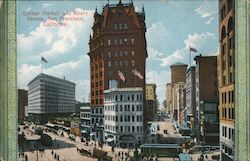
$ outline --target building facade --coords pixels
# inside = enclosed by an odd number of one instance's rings
[[[144,102],[143,104],[144,99],[143,88],[135,87],[130,88],[112,88],[108,90],[105,90],[104,111],[104,122],[105,140],[108,144],[112,145],[116,145],[124,148],[127,147],[134,147],[141,144],[144,140],[143,124],[143,110]]]
[[[75,112],[75,83],[71,82],[67,80],[54,77],[49,75],[43,74],[38,74],[33,80],[29,82],[28,87],[28,107],[24,110],[27,110],[28,115],[32,120],[36,122],[43,123],[48,121],[49,117],[64,116],[70,115],[71,114]]]
[[[234,135],[235,127],[234,129],[235,121],[234,95],[235,70],[235,24],[235,1],[233,0],[230,1],[226,0],[221,0],[219,3],[219,31],[220,35],[219,48],[220,48],[218,58],[218,70],[219,90],[219,94],[220,122],[220,143],[222,156],[221,154],[221,160],[225,161],[230,160],[228,161],[234,160]]]
[[[196,96],[195,79],[195,68],[196,67],[192,66],[188,68],[186,74],[186,105],[185,110],[185,123],[187,126],[187,127],[191,129],[192,133],[194,132],[193,126],[194,128],[195,126],[195,120],[196,104]]]
[[[94,23],[92,28],[93,32],[89,39],[89,46],[90,50],[88,54],[90,58],[90,76],[91,80],[90,84],[91,88],[91,108],[99,111],[103,111],[104,103],[104,90],[109,89],[109,80],[118,80],[118,88],[138,87],[142,87],[144,92],[144,99],[145,97],[145,65],[147,56],[145,32],[146,32],[144,8],[141,12],[136,12],[133,3],[122,3],[120,0],[118,4],[108,4],[103,7],[102,13],[95,12],[94,17]]]
[[[29,105],[28,104],[28,92],[27,90],[19,89],[18,90],[18,122],[19,124],[23,124],[25,115],[25,106]]]
[[[145,120],[146,122],[153,121],[154,119],[154,117],[157,111],[157,101],[156,88],[156,84],[146,84],[146,104],[144,110],[144,117],[146,117]]]
[[[183,82],[179,82],[175,84],[173,89],[175,90],[174,93],[173,98],[174,108],[175,106],[174,111],[175,109],[174,113],[176,113],[176,119],[175,119],[177,123],[177,127],[180,128],[182,126],[183,120],[183,114],[184,110],[183,106],[185,102],[185,98],[183,97],[183,93],[185,89],[185,83]]]
[[[170,113],[171,101],[171,83],[167,83],[166,86],[166,112],[169,113]]]
[[[186,78],[185,74],[187,69],[187,65],[179,62],[176,63],[170,66],[171,70],[171,102],[170,113],[172,118],[176,121],[177,121],[178,113],[177,109],[176,94],[176,87],[178,87],[174,85],[180,82],[181,82],[185,83],[186,79]]]
[[[91,128],[90,129],[91,121],[91,110],[90,106],[83,106],[81,107],[80,108],[80,119],[81,121],[80,126],[81,138],[86,138],[84,139],[88,140],[90,139],[89,136],[90,138]]]
[[[218,108],[213,107],[218,105],[218,92],[217,69],[217,57],[215,56],[203,56],[199,55],[201,56],[197,56],[193,59],[196,61],[195,73],[196,91],[196,119],[197,123],[196,130],[196,137],[198,142],[201,142],[207,144],[218,144],[219,142],[219,135]],[[204,105],[204,102],[214,102],[212,103],[216,105]],[[209,117],[209,119],[205,118]]]

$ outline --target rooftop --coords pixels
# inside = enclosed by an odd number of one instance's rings
[[[177,62],[173,64],[169,67],[176,66],[186,66],[188,65],[180,62]]]
[[[76,85],[75,84],[74,82],[71,82],[65,79],[65,76],[63,79],[49,75],[42,73],[39,74],[32,80],[28,83],[28,86],[37,79],[40,78],[50,78],[55,80],[62,81]]]

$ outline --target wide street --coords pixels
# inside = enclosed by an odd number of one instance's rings
[[[27,139],[31,142],[27,148],[27,145],[24,149],[25,155],[26,153],[28,157],[28,161],[55,161],[54,156],[56,153],[59,157],[59,161],[96,161],[97,159],[81,155],[77,150],[77,148],[80,149],[84,149],[92,153],[94,148],[95,147],[95,142],[89,142],[89,145],[87,146],[82,142],[80,140],[77,136],[76,141],[71,141],[68,137],[66,133],[65,132],[65,136],[61,136],[54,134],[50,132],[44,132],[47,134],[51,136],[53,140],[53,146],[51,147],[44,147],[36,142],[31,140],[36,140],[40,138],[40,136],[33,133],[33,132],[30,127],[28,130],[23,130]],[[115,160],[121,160],[119,161],[125,160],[125,153],[127,153],[132,156],[133,152],[128,150],[129,149],[114,148],[114,152],[112,152],[112,150],[110,146],[103,145],[102,149],[97,143],[96,145],[97,148],[107,152],[109,157],[110,156],[117,159]],[[44,152],[40,152],[33,149],[37,149],[38,148],[45,148]],[[122,154],[118,159],[118,154],[119,152],[124,154],[122,158]],[[52,153],[53,150],[53,155]]]

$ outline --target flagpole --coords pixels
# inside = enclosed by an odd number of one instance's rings
[[[41,58],[41,75],[42,73],[42,56]]]
[[[189,67],[191,67],[191,47],[190,45],[189,52]]]

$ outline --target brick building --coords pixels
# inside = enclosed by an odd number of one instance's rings
[[[196,61],[195,75],[196,85],[196,119],[197,123],[196,130],[196,137],[198,140],[198,142],[202,142],[206,144],[210,144],[217,145],[219,144],[219,124],[218,97],[217,64],[217,56],[203,56],[199,55],[201,56],[197,56],[193,59]]]
[[[234,160],[234,147],[235,147],[234,143],[235,119],[234,96],[235,74],[235,26],[234,28],[235,20],[235,11],[234,6],[235,0],[220,0],[219,3],[219,48],[218,63],[219,97],[220,121],[220,138],[221,154],[222,152],[221,159],[223,161],[230,161]]]
[[[144,109],[145,114],[144,117],[145,115],[145,120],[146,122],[151,121],[153,121],[155,115],[157,111],[157,101],[156,88],[156,84],[146,84],[146,105]]]
[[[185,74],[187,69],[187,65],[179,62],[176,63],[170,66],[171,70],[171,102],[170,100],[171,104],[170,111],[171,117],[177,121],[177,103],[175,97],[176,99],[176,91],[175,84],[179,83],[180,82],[185,83],[186,79],[186,74]]]
[[[94,12],[94,23],[92,28],[93,32],[89,39],[89,44],[90,50],[88,54],[90,58],[91,98],[91,107],[93,112],[96,109],[101,112],[99,117],[103,117],[104,95],[104,90],[109,89],[109,80],[118,80],[118,88],[142,87],[144,95],[145,97],[145,66],[147,56],[145,31],[146,32],[144,7],[141,12],[136,12],[133,3],[122,3],[120,0],[118,4],[108,4],[103,7],[102,13]],[[99,131],[97,137],[102,137],[103,125],[100,125]]]

